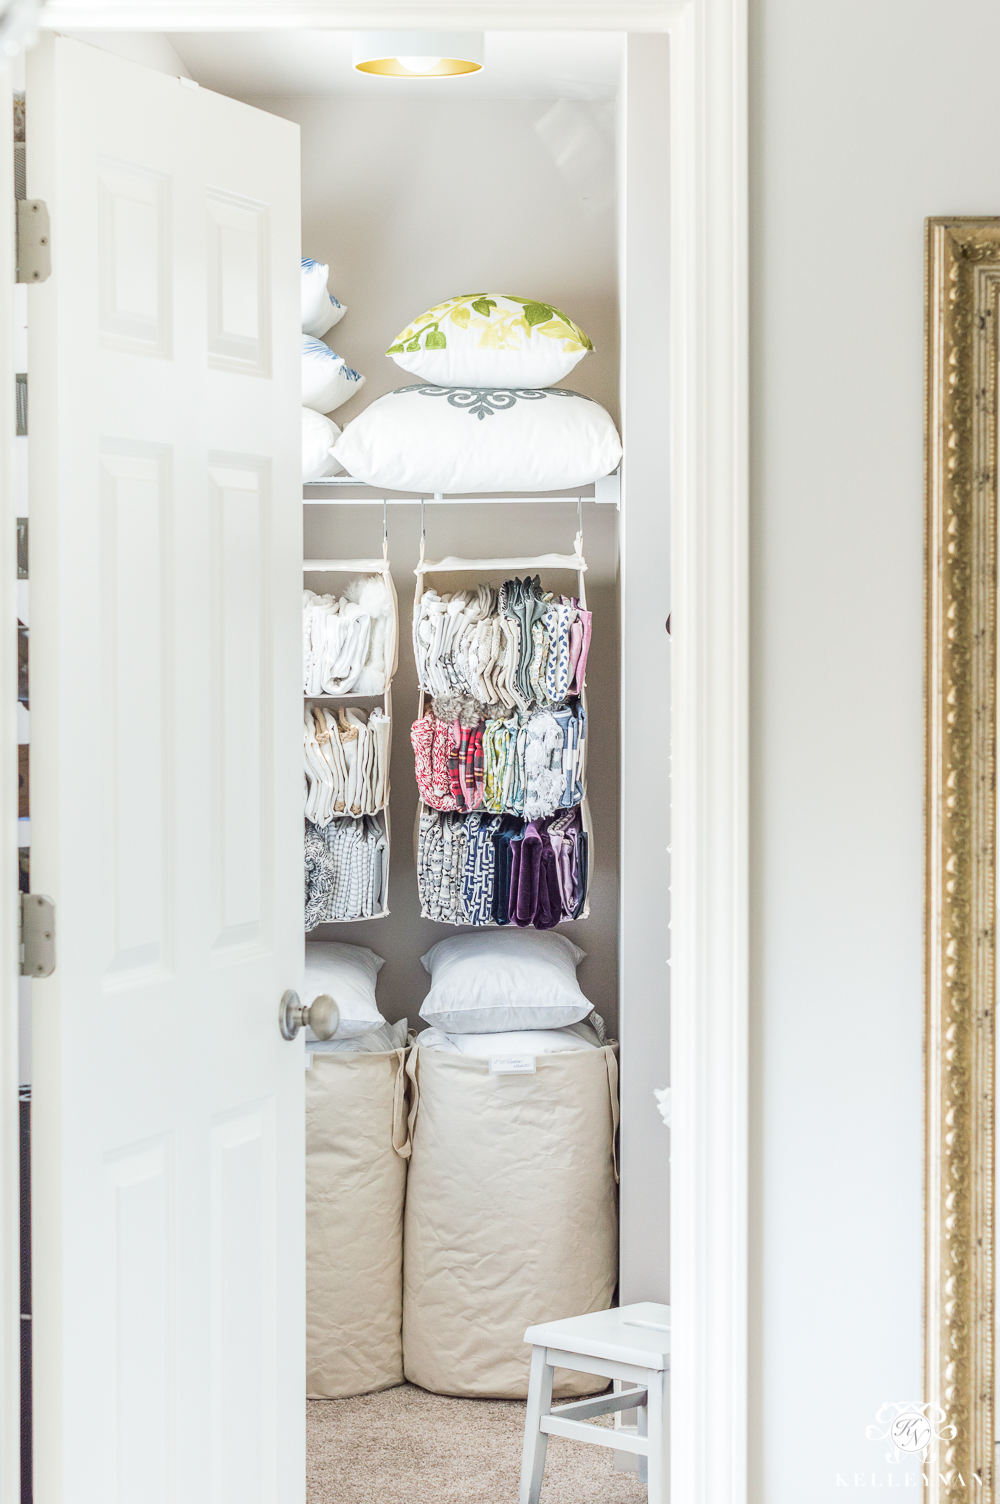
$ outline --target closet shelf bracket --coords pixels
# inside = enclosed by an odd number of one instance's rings
[[[621,496],[621,474],[620,467],[609,475],[598,479],[594,484],[594,501],[599,504],[613,505],[616,510],[620,510]]]

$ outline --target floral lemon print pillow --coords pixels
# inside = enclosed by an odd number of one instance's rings
[[[403,369],[437,385],[522,388],[547,388],[567,375],[593,347],[587,334],[560,309],[539,300],[492,293],[461,295],[431,308],[403,330],[386,353]]]

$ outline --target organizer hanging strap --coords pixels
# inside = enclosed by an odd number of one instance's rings
[[[578,515],[577,519],[578,523],[577,531],[574,541],[574,554],[580,562],[577,571],[577,598],[582,609],[586,609],[586,591],[584,573],[586,566],[584,561],[583,498],[578,496],[577,501]]]
[[[387,518],[387,500],[383,497],[383,562],[388,570],[388,541]]]
[[[412,1142],[419,1106],[418,1061],[419,1049],[415,1043],[410,1046],[407,1055],[405,1069],[411,1084],[410,1091],[410,1107],[407,1122],[407,1140],[409,1147],[408,1152],[412,1152]]]
[[[614,1046],[609,1045],[604,1048],[611,1107],[612,1127],[612,1157],[615,1182],[619,1183],[620,1178],[617,1147],[617,1138],[620,1116],[618,1083],[619,1079],[618,1065]]]
[[[392,1120],[392,1146],[399,1158],[408,1159],[412,1151],[412,1140],[406,1112],[406,1080],[407,1048],[400,1048],[395,1051],[398,1063],[394,1082]]]

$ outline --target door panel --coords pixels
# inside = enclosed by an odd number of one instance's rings
[[[32,581],[33,886],[57,900],[59,961],[54,977],[35,985],[34,1158],[36,1281],[35,1493],[38,1504],[292,1503],[303,1496],[303,1067],[301,1043],[284,1043],[277,1028],[278,998],[302,976],[299,641],[301,558],[298,128],[74,41],[46,35],[29,59],[28,192],[50,205],[54,274],[33,292],[30,324]]]
[[[170,1140],[162,1136],[156,1140],[126,1148],[106,1157],[108,1233],[113,1255],[110,1267],[113,1279],[115,1368],[112,1388],[115,1461],[119,1498],[139,1498],[145,1485],[148,1500],[166,1500],[167,1465],[171,1452],[173,1369],[171,1294],[176,1274],[171,1255],[171,1225]]]
[[[229,369],[267,376],[270,364],[270,291],[268,275],[268,214],[266,205],[251,203],[217,191],[210,191],[207,200],[209,219],[209,363],[217,369]]]
[[[108,810],[106,863],[110,879],[108,914],[108,956],[103,986],[117,988],[164,974],[173,939],[167,900],[171,885],[166,865],[171,849],[173,771],[169,743],[173,690],[168,654],[174,635],[172,591],[173,553],[170,452],[162,446],[121,442],[102,446],[100,457],[101,605],[103,618],[99,668],[102,700],[100,711],[105,737],[102,801]],[[135,840],[135,813],[145,810],[144,841]]]
[[[273,1100],[234,1111],[213,1125],[213,1331],[212,1398],[215,1423],[213,1469],[218,1504],[262,1504],[281,1495],[276,1493],[273,1414],[276,1403],[274,1336],[276,1328],[274,1188],[275,1160]]]
[[[218,932],[213,944],[215,961],[243,947],[265,945],[269,855],[264,849],[266,832],[271,826],[270,772],[262,756],[271,697],[268,679],[269,609],[263,559],[270,529],[269,474],[249,457],[213,456],[209,465],[208,502],[215,526],[217,621],[213,675],[215,707],[214,776],[219,795],[214,841],[218,868]]]
[[[100,335],[104,347],[146,354],[169,356],[171,352],[170,266],[169,179],[164,174],[132,163],[109,160],[98,163],[100,296]]]

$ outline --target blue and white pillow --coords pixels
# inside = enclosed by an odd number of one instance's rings
[[[302,481],[307,484],[334,475],[340,468],[332,456],[332,448],[341,435],[341,430],[331,419],[303,406],[302,413]]]
[[[366,379],[352,368],[324,342],[314,337],[302,336],[302,404],[320,413],[330,413],[359,392]]]
[[[304,334],[320,338],[339,322],[347,310],[328,290],[329,267],[310,258],[303,258],[301,264],[301,327]]]

